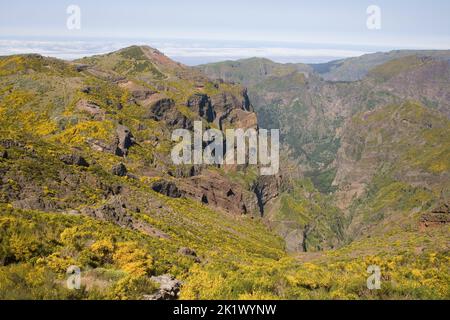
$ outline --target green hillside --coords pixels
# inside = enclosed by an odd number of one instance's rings
[[[446,299],[450,297],[448,226],[438,206],[448,199],[449,171],[449,121],[440,110],[412,102],[403,103],[403,97],[378,86],[381,80],[370,78],[354,83],[326,83],[308,67],[297,65],[278,65],[253,59],[232,65],[228,80],[250,84],[247,92],[240,84],[209,78],[201,71],[178,64],[153,48],[133,46],[109,54],[68,62],[36,55],[19,55],[0,58],[0,299],[254,299]],[[256,168],[197,166],[176,167],[170,161],[171,133],[176,128],[192,129],[193,120],[202,121],[205,128],[261,127],[268,128],[282,124],[283,166],[279,176],[266,179],[258,176]],[[367,267],[377,264],[382,270],[382,290],[367,290]],[[68,290],[66,282],[70,265],[81,268],[81,290]],[[161,277],[177,283],[170,293],[161,289]],[[426,99],[440,103],[433,94]]]

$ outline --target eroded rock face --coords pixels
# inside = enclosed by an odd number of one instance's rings
[[[119,125],[116,130],[117,138],[117,146],[116,155],[120,156],[124,156],[128,155],[128,150],[135,142],[135,140],[129,128],[125,126],[121,125]]]
[[[156,192],[172,198],[180,198],[183,196],[183,192],[181,192],[175,183],[163,180],[155,182],[152,186],[152,189]]]
[[[188,99],[187,105],[191,110],[210,123],[214,121],[216,117],[216,114],[212,106],[210,98],[205,94],[195,94]]]
[[[246,190],[239,184],[231,182],[221,175],[211,172],[205,172],[203,175],[183,180],[178,187],[184,192],[185,196],[217,209],[221,209],[233,214],[256,214],[258,211],[257,199],[254,193]]]
[[[264,214],[264,209],[267,204],[272,200],[279,196],[282,189],[282,176],[261,176],[256,183],[253,188],[253,190],[255,193],[258,201],[258,205],[260,212],[263,217]]]
[[[421,218],[420,225],[420,229],[423,231],[427,230],[425,229],[441,226],[450,223],[450,204],[446,203],[445,203],[434,209],[430,212],[426,214],[424,214]]]
[[[167,118],[168,113],[170,113],[175,106],[175,101],[171,99],[167,98],[162,98],[150,105],[150,109],[155,119],[159,121],[162,120],[166,120]]]
[[[84,208],[83,213],[92,217],[105,221],[112,222],[119,225],[123,227],[132,227],[132,218],[126,211],[126,206],[120,197],[115,196],[110,199],[107,203],[103,205],[98,208]]]
[[[172,99],[166,98],[161,98],[152,104],[150,108],[151,118],[157,121],[164,121],[168,126],[172,127],[185,129],[189,130],[193,130],[193,124],[192,120],[188,118],[184,115],[176,108],[175,103]]]

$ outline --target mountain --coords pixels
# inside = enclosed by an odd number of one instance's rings
[[[351,83],[325,82],[312,66],[275,64],[267,60],[253,59],[236,63],[226,61],[227,81],[217,79],[202,68],[191,68],[173,61],[154,48],[134,46],[114,52],[70,62],[34,55],[0,56],[0,299],[323,299],[448,298],[448,232],[446,199],[448,182],[448,134],[446,74],[435,60],[420,60],[412,69],[403,67],[374,70],[364,80]],[[195,165],[175,166],[169,157],[172,148],[171,133],[176,129],[193,130],[193,121],[202,121],[204,128],[270,128],[282,125],[282,167],[279,176],[260,177],[258,167]],[[381,291],[367,290],[367,267],[374,264],[382,267],[385,286]],[[81,290],[69,290],[66,285],[70,266],[81,268]],[[353,191],[353,182],[364,187],[364,192],[348,204],[346,189]],[[422,101],[404,102],[411,92],[417,92]],[[414,81],[414,75],[421,75],[424,87]],[[394,84],[395,92],[386,92],[389,83]],[[210,70],[220,70],[221,64],[217,64]],[[392,220],[401,222],[392,229]],[[428,79],[439,79],[433,86]]]
[[[413,237],[420,238],[429,218],[434,221],[428,225],[446,226],[443,230],[430,232],[448,232],[448,204],[450,200],[449,142],[450,64],[449,51],[396,51],[348,59],[323,65],[301,66],[298,70],[292,65],[282,65],[262,59],[239,60],[233,64],[226,62],[197,67],[215,80],[222,77],[248,86],[248,93],[255,107],[260,125],[280,129],[283,144],[291,162],[297,163],[300,179],[296,187],[285,192],[267,208],[271,215],[270,222],[291,248],[301,251],[313,251],[341,247],[349,252],[365,242],[372,243],[373,249],[380,247],[373,240],[396,234],[395,243],[401,246]],[[311,234],[317,232],[306,246],[295,247]],[[444,252],[448,252],[448,243],[441,238],[438,242]],[[322,236],[329,240],[316,244],[313,239]],[[407,247],[405,252],[411,252],[413,248]]]
[[[390,61],[413,56],[417,58],[430,57],[436,60],[449,61],[450,57],[450,51],[446,50],[440,51],[435,51],[431,50],[427,51],[403,50],[395,50],[397,51],[374,53],[376,54],[368,54],[358,57],[334,61],[327,63],[311,65],[315,72],[319,73],[326,81],[356,81],[364,79],[368,75],[369,71]]]

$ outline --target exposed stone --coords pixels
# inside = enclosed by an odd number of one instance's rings
[[[150,97],[156,93],[157,92],[153,91],[143,88],[142,88],[131,91],[131,94],[134,99],[140,101],[148,99]]]
[[[89,163],[81,156],[76,154],[71,154],[69,155],[65,155],[61,156],[60,160],[67,165],[71,165],[83,167],[89,167]]]
[[[120,197],[115,196],[110,199],[107,203],[97,208],[85,208],[82,213],[96,218],[102,220],[115,223],[123,227],[132,227],[132,217],[126,213],[126,206]]]
[[[190,256],[197,257],[197,255],[195,251],[191,249],[186,247],[181,247],[183,248],[180,248],[178,252],[180,252],[178,253],[186,256]]]
[[[153,103],[150,107],[150,109],[156,120],[164,120],[169,111],[175,106],[175,101],[171,99],[167,98],[163,98]]]
[[[82,99],[77,103],[76,108],[80,111],[86,112],[91,115],[92,115],[95,120],[103,120],[105,117],[105,111],[103,110],[94,102],[89,101]]]
[[[208,122],[212,122],[216,119],[216,115],[212,106],[210,98],[207,95],[203,94],[195,94],[188,99],[187,106],[193,111],[201,117],[208,121]]]
[[[7,149],[16,147],[19,148],[24,148],[25,146],[25,144],[21,142],[11,139],[5,139],[0,141],[0,145]]]
[[[88,65],[80,64],[82,65],[78,65],[77,64],[76,69],[77,72],[81,72],[86,70],[90,67]]]
[[[187,165],[183,166],[177,166],[175,170],[169,170],[167,173],[173,177],[178,178],[188,178],[192,177],[197,176],[202,172],[202,166],[198,165]]]
[[[181,198],[184,194],[180,191],[175,183],[163,180],[153,183],[152,188],[155,192],[156,192],[172,198]]]
[[[163,275],[161,276],[155,276],[151,277],[151,280],[160,285],[159,291],[155,294],[151,295],[145,295],[143,300],[176,300],[179,296],[182,282],[176,279],[170,275]]]
[[[123,177],[127,175],[127,170],[126,166],[122,163],[121,163],[117,165],[115,165],[112,169],[112,174],[117,175],[115,176]]]
[[[102,141],[96,139],[88,138],[86,141],[94,151],[103,152],[115,154],[117,153],[117,141],[115,145],[104,143],[106,142]]]
[[[432,210],[428,213],[424,214],[421,218],[420,224],[420,228],[422,231],[426,229],[441,226],[450,223],[450,205],[446,203],[445,203]]]
[[[129,128],[125,126],[121,125],[119,125],[116,130],[117,138],[117,146],[116,155],[120,156],[124,156],[128,155],[128,149],[135,144],[135,140]]]
[[[144,222],[135,218],[127,212],[127,206],[122,197],[120,196],[114,196],[109,199],[107,203],[97,208],[84,208],[82,211],[83,214],[93,217],[97,219],[113,223],[125,228],[128,228],[142,232],[150,236],[167,239],[170,237],[163,232]]]
[[[278,196],[281,190],[282,182],[282,178],[279,176],[260,176],[257,181],[253,187],[253,190],[257,196],[259,209],[262,216],[264,215],[264,209],[269,202],[274,199]]]
[[[178,252],[181,255],[186,256],[191,258],[194,259],[195,262],[199,263],[200,261],[200,260],[197,255],[195,251],[192,249],[185,247],[181,248],[180,248]]]
[[[92,90],[92,88],[88,86],[88,87],[83,88],[81,91],[81,92],[86,94],[90,94]]]
[[[226,178],[216,173],[209,171],[205,171],[201,175],[186,179],[179,183],[179,187],[183,192],[186,197],[191,198],[212,207],[226,211],[233,214],[256,214],[258,211],[257,199],[254,193],[246,190],[239,184],[231,182]]]

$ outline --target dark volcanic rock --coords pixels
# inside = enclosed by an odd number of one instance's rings
[[[162,98],[154,103],[150,108],[150,109],[156,120],[164,120],[169,111],[175,107],[175,101],[171,99],[167,98]]]
[[[107,203],[97,208],[84,208],[82,211],[83,214],[93,217],[97,219],[113,223],[125,228],[136,230],[153,237],[169,239],[168,235],[152,226],[134,217],[127,212],[127,205],[121,196],[112,196],[107,202]],[[137,211],[135,207],[129,210]]]
[[[112,174],[117,175],[115,176],[123,177],[127,175],[127,170],[126,166],[122,163],[120,163],[112,168]]]
[[[72,154],[70,155],[65,155],[60,158],[61,161],[67,165],[72,165],[84,167],[89,167],[89,163],[82,157],[80,155]]]
[[[158,181],[156,182],[152,185],[152,189],[156,192],[172,198],[180,198],[184,195],[183,194],[178,188],[175,183],[163,180],[162,181]]]
[[[197,255],[195,251],[189,248],[185,247],[181,248],[180,248],[178,252],[181,255],[186,256],[191,258],[194,259],[195,262],[199,263],[200,261],[200,260]]]
[[[216,118],[216,114],[213,109],[212,106],[210,98],[206,95],[204,94],[195,94],[188,99],[187,106],[200,116],[209,122],[213,122]]]
[[[151,113],[150,118],[151,118],[157,121],[165,121],[168,126],[186,129],[191,130],[193,129],[193,122],[180,112],[175,106],[175,102],[171,99],[165,98],[161,98],[153,104],[150,108]]]
[[[111,222],[119,225],[123,227],[127,227],[131,228],[133,224],[132,218],[126,211],[126,206],[120,197],[114,196],[107,203],[103,205],[98,208],[86,208],[83,213],[92,217],[105,221]]]

